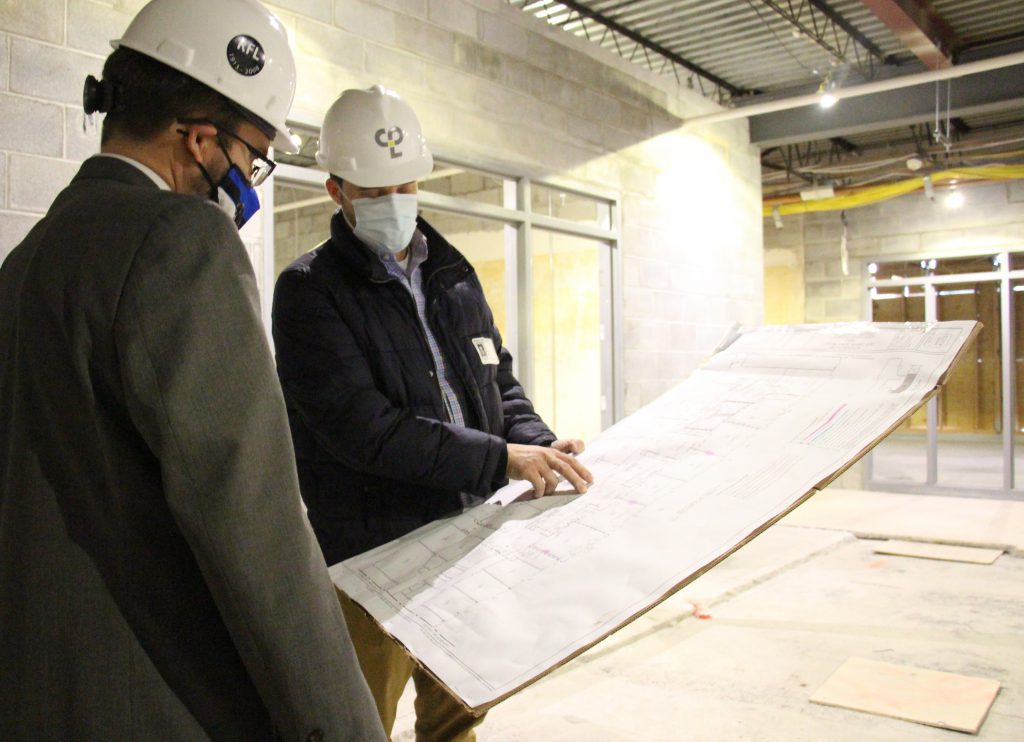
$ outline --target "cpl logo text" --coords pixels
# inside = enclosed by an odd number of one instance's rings
[[[382,128],[376,131],[375,136],[375,141],[379,146],[389,148],[391,158],[397,158],[402,156],[402,153],[396,151],[396,147],[404,140],[404,133],[402,129],[396,126],[386,130]]]

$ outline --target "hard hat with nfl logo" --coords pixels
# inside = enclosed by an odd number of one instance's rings
[[[248,114],[273,128],[275,149],[289,153],[298,151],[286,124],[286,118],[294,97],[296,85],[296,64],[284,29],[279,19],[256,0],[152,0],[135,16],[121,38],[110,42],[115,49],[122,46],[152,58],[206,85],[222,95]]]

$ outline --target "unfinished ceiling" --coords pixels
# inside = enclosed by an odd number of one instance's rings
[[[510,4],[655,72],[669,76],[730,108],[750,108],[751,140],[761,148],[764,197],[782,196],[817,186],[844,188],[891,182],[944,169],[983,164],[1019,164],[1024,162],[1024,61],[948,80],[928,82],[845,99],[827,110],[813,105],[756,113],[764,104],[835,89],[841,91],[868,84],[881,89],[909,82],[895,79],[1004,57],[1024,51],[1024,3],[1017,0],[661,0],[508,0]]]

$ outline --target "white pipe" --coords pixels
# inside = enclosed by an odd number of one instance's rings
[[[1024,51],[1012,54],[920,73],[887,79],[847,88],[836,88],[831,93],[839,100],[954,78],[1012,66],[1024,64]],[[685,119],[682,128],[686,129],[693,126],[710,124],[817,104],[821,97],[819,92],[746,106],[740,106],[724,111]]]
[[[292,202],[284,204],[274,207],[274,213],[278,214],[290,211],[331,202],[332,198],[328,195],[320,196]]]

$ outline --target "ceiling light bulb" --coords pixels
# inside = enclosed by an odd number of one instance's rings
[[[834,94],[830,92],[824,92],[819,99],[819,106],[824,109],[828,109],[834,106],[838,100]]]
[[[906,161],[906,166],[909,170],[914,171],[920,170],[923,165],[923,161],[920,157],[914,156],[910,156]]]
[[[951,209],[955,209],[963,206],[965,202],[965,198],[962,191],[954,189],[947,194],[944,199],[944,207]]]

